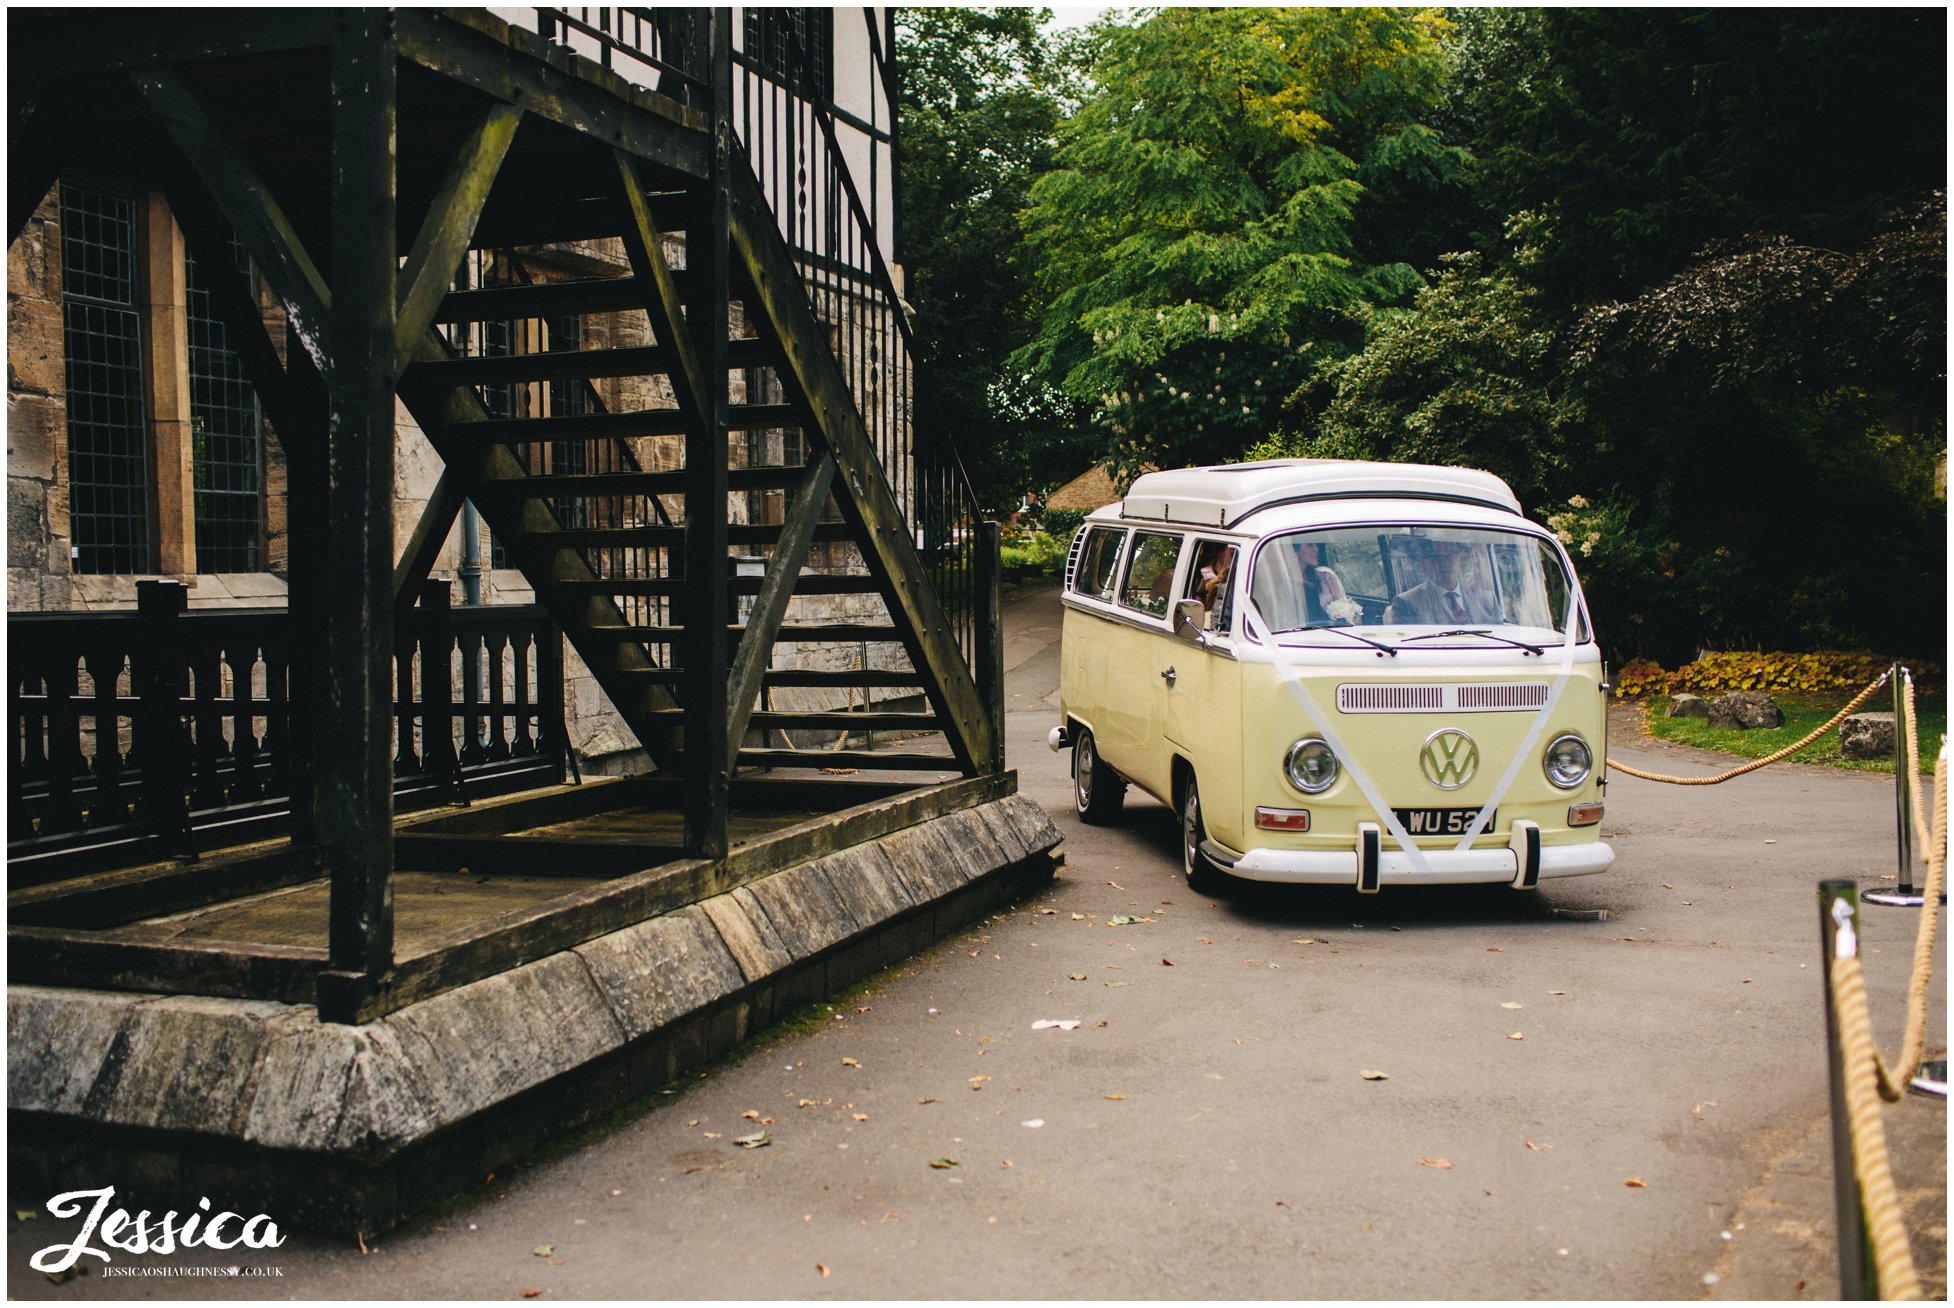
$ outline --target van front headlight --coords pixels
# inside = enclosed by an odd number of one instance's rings
[[[1542,764],[1547,780],[1560,789],[1572,789],[1582,784],[1591,774],[1593,763],[1592,752],[1583,738],[1576,734],[1568,733],[1558,737],[1549,744],[1543,756]]]
[[[1340,766],[1332,748],[1321,739],[1305,738],[1294,743],[1285,756],[1284,766],[1287,777],[1296,788],[1306,794],[1320,794],[1334,784],[1340,772]]]

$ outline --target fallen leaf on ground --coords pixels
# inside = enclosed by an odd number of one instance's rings
[[[1274,1201],[1276,1206],[1287,1208],[1292,1207],[1283,1200],[1278,1199]]]
[[[768,1146],[771,1142],[770,1136],[765,1130],[745,1136],[737,1137],[732,1142],[742,1148],[752,1149]]]
[[[1201,943],[1208,945],[1211,945],[1215,942],[1210,938],[1203,936],[1197,936],[1197,940]]]
[[[1134,983],[1122,980],[1105,981],[1104,986],[1111,987],[1130,986]]]
[[[1526,1149],[1533,1151],[1542,1151],[1548,1147],[1537,1144],[1529,1139],[1524,1142]]]
[[[1082,981],[1087,979],[1086,974],[1072,973],[1068,975],[1068,979],[1074,981]]]
[[[1071,920],[1078,921],[1082,921],[1087,920],[1087,915],[1075,912],[1071,914]]]
[[[1501,1003],[1501,1008],[1509,1010],[1518,1010],[1523,1008],[1523,1005],[1517,1002],[1509,1002]]]
[[[860,1122],[865,1122],[870,1120],[868,1114],[856,1113],[852,1115],[853,1120]]]
[[[816,1106],[817,1102],[810,1099],[803,1098],[798,1101],[798,1108],[804,1108],[812,1106]]]
[[[957,1168],[961,1166],[958,1160],[945,1157],[931,1160],[928,1165],[934,1169],[948,1169]]]
[[[532,1251],[533,1256],[548,1258],[554,1254],[554,1244],[543,1244],[535,1247]]]
[[[1057,909],[1046,907],[1037,910],[1037,915],[1056,915]]]
[[[1486,952],[1504,952],[1502,948],[1498,947],[1488,947]]]
[[[990,1081],[991,1077],[987,1075],[982,1075],[970,1078],[969,1083],[972,1089],[976,1090],[981,1088],[982,1083]]]
[[[543,1291],[539,1288],[526,1288],[521,1291],[521,1296],[526,1299],[538,1297],[542,1295]]]
[[[1106,924],[1115,926],[1145,923],[1150,923],[1156,920],[1151,917],[1136,917],[1128,915],[1117,915],[1107,919]]]
[[[1638,1177],[1632,1177],[1625,1180],[1624,1185],[1629,1188],[1646,1188],[1646,1182],[1642,1179]]]
[[[1109,880],[1106,884],[1111,887],[1116,889],[1125,890],[1125,887],[1116,882]]]
[[[826,1278],[830,1277],[830,1270],[825,1264],[817,1263],[815,1266],[821,1277]]]
[[[1524,1040],[1524,1034],[1520,1032],[1508,1033],[1507,1039],[1517,1041]]]
[[[1428,1158],[1422,1157],[1418,1160],[1421,1166],[1441,1170],[1450,1170],[1454,1167],[1448,1160],[1441,1158]]]
[[[1161,961],[1164,966],[1174,966],[1172,960],[1167,958],[1163,957]]]
[[[759,1116],[758,1110],[747,1110],[741,1114],[741,1118],[749,1120],[757,1120]]]
[[[925,1105],[939,1102],[938,1098],[934,1096],[922,1096],[916,1102],[920,1105]]]
[[[1380,1081],[1390,1079],[1384,1071],[1373,1069],[1360,1069],[1360,1078],[1370,1081]]]
[[[858,1060],[851,1057],[846,1057],[841,1060],[841,1065],[850,1067],[859,1068],[861,1065]]]
[[[1565,996],[1568,992],[1561,990],[1550,990],[1548,993],[1553,996]]]

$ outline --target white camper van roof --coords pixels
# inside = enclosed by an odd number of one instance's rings
[[[1477,505],[1514,514],[1523,511],[1512,490],[1501,478],[1481,470],[1427,465],[1316,459],[1288,459],[1152,472],[1137,478],[1122,505],[1121,517],[1160,519],[1196,525],[1230,527],[1257,511],[1279,505],[1334,499],[1427,499]]]

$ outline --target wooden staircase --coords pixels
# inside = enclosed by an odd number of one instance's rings
[[[730,757],[707,766],[873,768],[976,774],[998,766],[994,724],[927,576],[913,504],[898,498],[870,440],[833,342],[843,335],[815,318],[796,263],[743,159],[733,158],[728,336],[715,342],[699,326],[711,323],[709,280],[667,258],[673,252],[652,213],[709,214],[707,183],[675,173],[647,185],[645,164],[618,152],[612,205],[629,270],[562,281],[530,281],[519,257],[477,251],[473,266],[493,270],[486,285],[459,278],[399,380],[398,392],[447,466],[446,499],[470,499],[662,773],[686,773],[700,762],[685,755],[689,715],[726,714]],[[741,554],[767,557],[765,575],[724,575],[728,679],[703,701],[684,664],[689,632],[704,606],[688,580],[688,488],[698,484],[682,450],[705,443],[727,458],[724,540]],[[940,735],[944,748],[878,750],[793,748],[802,733]],[[592,347],[564,323],[643,312],[649,340]],[[778,646],[854,645],[852,667],[797,667]],[[815,573],[804,568],[811,545],[852,543],[851,567]],[[798,617],[794,597],[861,600],[829,618]],[[486,354],[487,325],[545,348]],[[715,441],[712,392],[726,387],[723,430],[734,439]],[[856,707],[874,691],[908,701],[893,710]],[[546,246],[560,237],[545,224],[526,233],[525,245]],[[754,522],[738,502],[781,507]],[[588,207],[575,213],[579,238],[588,239]],[[814,703],[775,705],[776,690]]]

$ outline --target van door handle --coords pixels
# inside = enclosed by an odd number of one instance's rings
[[[1170,688],[1175,684],[1177,677],[1177,673],[1175,668],[1171,666],[1159,674]]]

